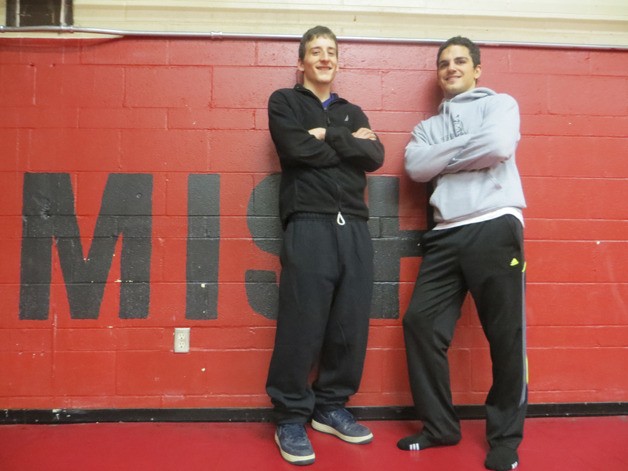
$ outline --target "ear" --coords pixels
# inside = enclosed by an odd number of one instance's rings
[[[482,70],[481,64],[479,64],[475,67],[474,72],[474,77],[476,81],[480,78]]]
[[[297,68],[300,72],[304,72],[305,68],[304,69],[303,61],[300,59],[299,58],[297,64]]]

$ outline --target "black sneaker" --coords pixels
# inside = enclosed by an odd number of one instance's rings
[[[366,444],[373,440],[373,433],[366,427],[358,423],[352,414],[346,408],[341,408],[325,412],[319,410],[315,410],[311,423],[313,428],[318,431],[334,435],[347,442],[355,444]]]
[[[308,465],[314,463],[315,459],[315,455],[309,439],[308,438],[304,425],[298,424],[281,424],[277,426],[275,434],[275,441],[279,447],[281,455],[286,461],[296,465]]]

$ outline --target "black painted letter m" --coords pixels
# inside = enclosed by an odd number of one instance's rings
[[[120,267],[120,318],[144,318],[148,316],[150,288],[150,276],[152,208],[152,176],[143,174],[111,174],[108,178],[88,255],[84,258],[70,175],[63,173],[25,173],[24,178],[23,201],[23,227],[21,257],[20,319],[38,320],[47,319],[50,311],[50,298],[53,242],[56,247],[67,292],[71,319],[97,319],[117,242],[122,235]]]

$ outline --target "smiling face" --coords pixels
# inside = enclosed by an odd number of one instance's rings
[[[443,91],[445,98],[449,99],[459,94],[475,88],[477,79],[481,76],[481,64],[474,65],[472,58],[467,47],[459,45],[451,45],[443,50],[438,58],[437,67],[437,75],[439,86]]]
[[[303,83],[306,88],[311,89],[318,89],[322,87],[330,87],[338,70],[337,45],[335,39],[325,36],[318,36],[309,41],[305,46],[305,53],[303,59],[299,59],[298,64],[298,70],[303,72]]]

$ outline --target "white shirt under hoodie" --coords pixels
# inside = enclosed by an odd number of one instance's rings
[[[515,151],[520,138],[520,120],[518,106],[514,98],[506,94],[498,94],[489,88],[475,88],[440,103],[439,114],[418,124],[413,130],[411,140],[405,150],[405,168],[411,179],[420,182],[433,181],[434,190],[430,198],[437,230],[494,218],[504,214],[513,214],[523,222],[521,211],[525,206],[525,200],[515,160]]]

